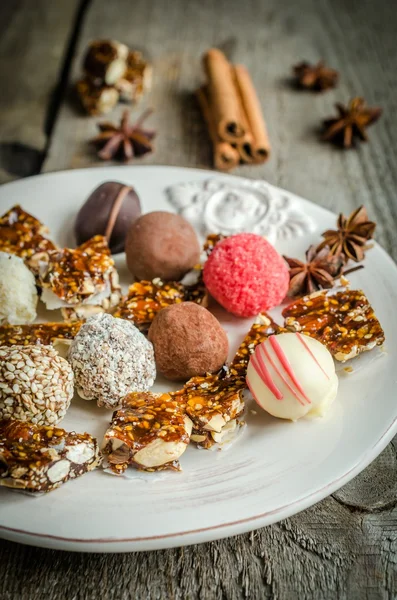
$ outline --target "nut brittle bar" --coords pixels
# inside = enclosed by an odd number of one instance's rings
[[[46,236],[49,232],[48,228],[37,219],[22,209],[20,205],[15,205],[0,218],[0,251],[16,255],[28,261],[34,255],[39,252],[54,250],[56,247]]]
[[[108,308],[119,301],[119,292],[118,275],[105,237],[97,235],[75,249],[67,248],[45,252],[35,256],[35,260],[38,272],[38,280],[42,290],[42,299],[49,310],[60,308],[69,308],[84,305],[102,306],[104,302]]]
[[[162,282],[159,278],[152,281],[141,281],[133,283],[130,287],[127,295],[121,300],[113,314],[114,317],[131,320],[134,324],[141,332],[146,333],[157,313],[163,308],[180,302],[189,301],[206,306],[207,302],[207,293],[204,285],[201,280],[192,285],[186,286],[178,282]]]
[[[80,476],[96,468],[101,461],[97,440],[87,433],[81,434],[66,431],[60,428],[51,426],[37,426],[30,422],[14,421],[0,421],[0,486],[6,487],[31,493],[39,493],[48,492],[57,488],[69,480]]]
[[[285,325],[288,329],[304,333],[318,340],[326,346],[336,360],[343,362],[383,344],[385,337],[383,330],[365,294],[360,290],[346,290],[333,294],[323,291],[304,297],[285,308],[282,314],[285,319]]]
[[[246,387],[245,377],[250,356],[257,345],[264,341],[267,337],[283,330],[267,315],[259,315],[259,316],[240,346],[229,368],[223,369],[217,374],[209,375],[202,377],[195,377],[188,381],[183,389],[173,394],[184,407],[193,424],[192,440],[198,442],[199,446],[207,448],[221,439],[220,433],[224,433],[225,427],[241,415],[245,406],[243,392]]]
[[[15,345],[34,345],[38,344],[49,345],[54,345],[59,342],[64,343],[70,343],[74,338],[82,325],[82,321],[75,321],[73,322],[53,322],[39,323],[24,325],[6,325],[0,326],[0,345],[10,346]]]
[[[117,474],[122,474],[126,469],[130,465],[141,470],[154,471],[167,469],[180,470],[179,459],[189,443],[192,424],[177,401],[168,394],[146,393],[130,393],[123,399],[122,408],[114,412],[110,426],[105,434],[103,452],[110,469]]]

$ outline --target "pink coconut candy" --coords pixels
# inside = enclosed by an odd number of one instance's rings
[[[228,237],[217,244],[205,264],[203,274],[205,285],[212,296],[228,311],[240,317],[249,317],[268,310],[280,304],[287,294],[289,283],[289,273],[287,265],[281,256],[269,242],[259,235],[251,233],[242,233]]]

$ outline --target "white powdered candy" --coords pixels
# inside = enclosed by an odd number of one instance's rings
[[[125,395],[130,392],[147,391],[153,385],[156,375],[153,346],[133,324],[126,320],[115,318],[108,314],[100,314],[90,317],[82,327],[70,346],[68,358],[74,372],[77,390],[80,396],[87,400],[96,400],[99,406],[110,408],[118,406]]]
[[[0,419],[15,419],[23,421],[30,421],[38,425],[51,425],[56,424],[64,417],[73,396],[73,373],[70,366],[66,360],[59,356],[58,352],[51,346],[37,345],[15,345],[10,347],[0,346]]]
[[[0,252],[0,324],[24,324],[33,322],[36,317],[36,308],[38,299],[34,276],[25,265],[22,259],[14,255],[2,252]]]

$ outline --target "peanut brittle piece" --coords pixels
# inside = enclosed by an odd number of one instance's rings
[[[268,337],[274,334],[278,334],[286,330],[279,326],[270,316],[263,314],[259,315],[237,351],[236,354],[229,367],[229,377],[239,380],[245,388],[245,381],[249,360],[257,345],[263,342]]]
[[[34,255],[39,252],[54,250],[56,247],[46,236],[49,232],[48,228],[37,219],[22,209],[20,205],[16,205],[0,218],[0,251],[16,255],[28,261]]]
[[[233,440],[242,424],[237,418],[230,421],[224,426],[220,432],[193,429],[191,435],[191,441],[196,443],[200,448],[209,449],[216,445],[220,445],[226,442]]]
[[[304,333],[318,340],[326,346],[336,360],[343,362],[375,347],[382,345],[385,339],[383,330],[365,294],[360,290],[347,290],[335,293],[331,293],[323,291],[304,297],[288,306],[282,313],[285,319],[285,325],[288,329]]]
[[[219,435],[229,423],[241,415],[244,409],[244,403],[243,392],[246,387],[245,377],[249,359],[256,346],[262,342],[269,336],[283,331],[268,315],[259,315],[259,316],[240,346],[228,370],[222,369],[219,373],[190,379],[181,391],[176,392],[172,395],[186,408],[186,412],[193,422],[194,430],[193,434],[197,442],[199,434],[204,436],[203,432],[214,432]],[[208,447],[206,440],[201,440],[198,444],[202,447]]]
[[[97,440],[87,433],[81,434],[73,432],[69,433],[60,428],[52,426],[38,426],[28,422],[3,420],[0,424],[0,486],[32,493],[39,493],[48,492],[57,488],[69,480],[80,476],[96,468],[101,461]]]
[[[211,253],[217,243],[221,241],[227,237],[222,234],[209,234],[206,239],[203,246],[203,250],[206,256],[208,257]]]
[[[155,316],[161,309],[171,305],[187,301],[195,302],[202,305],[206,306],[207,293],[204,285],[200,279],[195,285],[186,286],[178,282],[162,282],[159,278],[152,281],[142,281],[136,282],[130,286],[127,296],[123,298],[116,308],[113,314],[114,317],[131,320],[138,329],[143,333],[147,332]]]
[[[110,469],[117,474],[122,474],[126,469],[130,465],[141,470],[154,471],[169,469],[180,470],[179,459],[189,443],[192,424],[179,403],[169,394],[156,394],[149,392],[145,393],[130,393],[123,399],[122,408],[114,412],[110,426],[105,434],[103,451]]]
[[[39,275],[39,284],[42,288],[42,299],[46,304],[48,309],[53,309],[84,304],[101,305],[104,299],[109,299],[111,295],[112,280],[114,285],[118,285],[118,276],[105,237],[97,235],[75,249],[64,248],[43,253],[35,257]]]
[[[54,345],[58,342],[70,343],[74,338],[82,325],[82,321],[77,321],[73,322],[55,322],[39,323],[24,325],[8,325],[0,326],[0,345],[10,346],[15,345],[34,345],[38,344],[49,345]]]

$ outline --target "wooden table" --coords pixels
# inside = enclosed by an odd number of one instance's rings
[[[217,0],[134,0],[8,0],[0,8],[0,181],[45,171],[100,165],[86,141],[95,134],[96,119],[82,116],[72,102],[71,83],[78,77],[82,53],[89,39],[104,37],[118,39],[144,51],[154,64],[155,84],[148,100],[156,109],[152,122],[159,131],[156,152],[142,159],[143,164],[163,164],[209,168],[212,159],[209,142],[192,94],[201,77],[200,56],[207,47],[217,46],[250,69],[261,98],[273,146],[272,159],[263,166],[238,168],[236,174],[266,179],[334,210],[348,212],[363,203],[378,223],[377,239],[397,260],[397,168],[397,46],[396,42],[397,12],[393,1],[349,0]],[[314,507],[281,523],[238,537],[197,546],[133,555],[82,555],[43,550],[1,541],[0,556],[0,600],[129,599],[230,599],[249,598],[381,600],[397,598],[397,438],[376,461],[348,485]],[[317,128],[322,118],[332,115],[334,101],[345,102],[352,96],[363,95],[369,103],[384,107],[384,117],[369,131],[371,141],[357,150],[341,151],[318,141]],[[322,58],[342,73],[339,88],[319,96],[293,90],[288,80],[292,65],[300,59],[316,60]],[[110,116],[117,118],[121,109]]]

